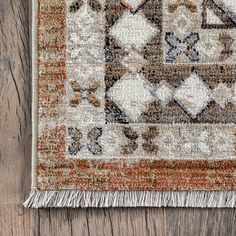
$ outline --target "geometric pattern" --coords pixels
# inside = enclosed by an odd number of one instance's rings
[[[112,13],[106,25],[107,29],[106,41],[107,62],[105,80],[107,93],[105,106],[107,122],[127,123],[131,122],[164,123],[168,122],[201,123],[209,122],[220,123],[235,122],[234,114],[236,110],[235,106],[230,102],[230,98],[227,99],[228,110],[217,98],[216,94],[212,95],[212,90],[217,91],[216,88],[220,82],[225,82],[226,88],[234,86],[236,74],[234,67],[231,63],[236,56],[236,54],[233,49],[236,36],[236,30],[230,27],[227,33],[218,28],[218,36],[216,29],[205,29],[202,25],[203,18],[201,14],[204,10],[201,4],[202,1],[198,0],[194,4],[185,6],[184,1],[166,1],[155,3],[151,1],[145,1],[134,11],[129,12],[126,7],[124,8],[118,4],[110,4],[111,8],[115,6],[120,15],[119,19],[116,14],[112,20]],[[139,113],[135,110],[126,109],[115,99],[111,99],[109,90],[114,91],[117,86],[115,81],[119,81],[127,72],[127,68],[129,73],[136,78],[138,73],[145,78],[149,85],[153,99],[150,98],[150,94],[147,95],[148,105],[145,97],[142,103],[135,101],[139,104]],[[195,96],[192,100],[192,106],[187,99],[179,98],[182,96],[179,91],[183,92],[188,89],[183,82],[189,81],[192,91],[196,95],[198,91],[196,89],[200,88],[202,93],[202,98]],[[127,28],[132,32],[135,25],[131,20],[125,20],[128,16],[132,16],[138,22],[140,34],[142,38],[138,40],[135,46],[135,33],[131,35],[123,33]],[[158,98],[159,84],[164,81],[168,86],[162,86],[165,90],[167,98],[160,104],[169,104],[169,106],[159,106],[161,100]],[[227,112],[227,116],[214,117],[210,114],[217,112]],[[201,82],[197,83],[194,79],[190,80],[194,69]],[[124,62],[128,57],[128,55],[132,55],[132,60],[128,69]],[[155,14],[155,10],[149,10],[158,6],[157,12],[164,8],[163,16],[161,19],[162,14]],[[136,6],[140,1],[130,1]],[[143,29],[149,29],[147,34],[144,33]],[[173,23],[172,19],[179,19],[179,21]],[[181,32],[179,32],[179,25],[181,25]],[[152,47],[159,44],[159,48]],[[122,41],[127,40],[128,45]],[[172,115],[171,119],[166,117]],[[134,62],[135,57],[138,60]],[[163,20],[163,24],[159,23]]]
[[[113,190],[207,190],[236,189],[235,177],[236,161],[236,43],[236,5],[234,1],[218,0],[89,0],[38,0],[39,25],[38,30],[38,137],[38,189],[52,189]]]
[[[175,34],[171,32],[167,32],[166,35],[165,39],[168,44],[170,47],[169,51],[167,53],[166,58],[166,62],[168,62],[172,63],[176,60],[179,55],[184,54],[190,61],[191,62],[198,62],[199,60],[199,54],[197,50],[195,48],[195,44],[199,41],[199,37],[198,33],[192,33],[187,36],[184,40],[181,40],[174,35]]]
[[[153,100],[150,90],[149,86],[145,84],[145,80],[142,75],[137,74],[131,75],[133,74],[124,74],[126,75],[122,76],[120,80],[108,91],[108,95],[111,100],[115,102],[131,119],[131,120],[136,121],[142,113],[142,112],[145,108],[146,104],[147,104]],[[119,96],[122,94],[124,96]]]
[[[192,116],[190,117],[196,118],[198,114],[202,112],[203,108],[204,110],[208,104],[211,100],[209,90],[207,86],[202,80],[196,73],[192,73],[191,76],[184,80],[184,81],[176,91],[174,97],[176,101],[178,101],[179,104],[183,106],[186,111]]]
[[[152,37],[154,37],[157,32],[157,28],[156,30],[146,19],[140,12],[133,14],[129,12],[125,12],[111,28],[109,31],[110,36],[114,37],[115,40],[122,46],[129,49],[142,49]]]
[[[216,28],[221,29],[236,28],[236,10],[235,3],[232,2],[234,1],[222,0],[217,1],[209,0],[204,0],[203,3],[203,27],[206,28]]]

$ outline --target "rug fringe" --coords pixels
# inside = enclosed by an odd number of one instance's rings
[[[32,190],[28,199],[23,205],[26,207],[34,208],[61,207],[70,207],[74,208],[79,207],[147,207],[167,207],[165,206],[174,207],[209,207],[216,208],[225,207],[232,208],[236,207],[236,191],[107,191],[101,192],[70,190],[62,190],[58,191],[50,190]]]

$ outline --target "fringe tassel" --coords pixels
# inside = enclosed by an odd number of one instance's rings
[[[28,199],[23,205],[26,207],[34,208],[63,207],[70,207],[74,208],[79,207],[85,208],[86,207],[154,207],[200,207],[204,208],[206,207],[219,208],[221,207],[236,208],[236,191],[102,191],[104,192],[69,190],[62,190],[58,191],[50,190],[32,190]]]

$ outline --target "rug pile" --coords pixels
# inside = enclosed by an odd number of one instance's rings
[[[33,7],[33,107],[32,190],[29,198],[24,205],[30,207],[72,207],[167,206],[190,207],[236,207],[236,201],[236,63],[236,2],[232,0],[34,0]]]

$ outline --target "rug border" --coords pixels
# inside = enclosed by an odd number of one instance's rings
[[[82,191],[74,189],[58,190],[60,191],[50,190],[41,190],[37,189],[37,165],[38,161],[37,156],[38,115],[38,36],[38,0],[32,0],[32,28],[31,32],[32,38],[32,169],[32,179],[30,196],[24,204],[25,207],[37,208],[58,207],[128,207],[200,207],[204,208],[208,207],[221,208],[223,207],[236,208],[236,191],[225,190],[215,191],[204,190],[182,191]]]
[[[31,189],[37,189],[37,145],[38,123],[38,113],[37,115],[38,107],[38,49],[38,40],[37,36],[38,32],[38,0],[32,0],[32,28],[31,32],[32,42],[32,162],[31,160],[32,165],[31,170],[32,168],[32,178]]]

